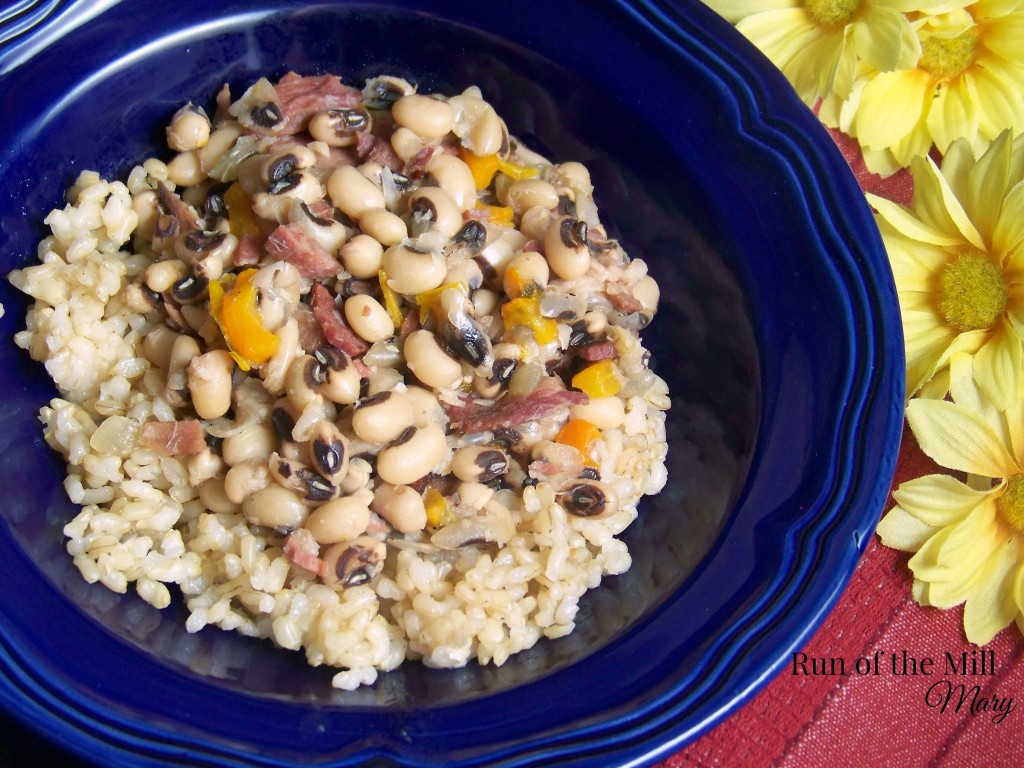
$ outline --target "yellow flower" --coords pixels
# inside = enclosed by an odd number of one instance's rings
[[[1024,135],[1012,140],[1009,132],[1002,133],[979,159],[964,139],[951,144],[940,168],[929,158],[914,158],[911,168],[915,191],[909,208],[869,194],[893,270],[902,315],[906,354],[908,397],[920,393],[941,398],[946,392],[945,373],[952,355],[961,352],[973,355],[978,387],[1001,409],[1024,395],[1024,235]]]
[[[863,61],[879,71],[908,68],[915,65],[921,53],[920,44],[904,12],[948,8],[952,4],[933,0],[704,0],[707,5],[731,22],[780,69],[806,103],[813,106],[817,100],[833,92],[844,98],[850,94],[859,61]]]
[[[952,401],[916,399],[908,404],[907,418],[921,448],[940,465],[967,474],[967,482],[940,473],[902,483],[893,494],[896,505],[885,516],[876,530],[887,547],[915,553],[908,563],[914,575],[913,596],[920,604],[946,609],[964,603],[964,629],[970,642],[983,645],[1014,620],[1024,632],[1024,400],[1002,410],[995,409],[975,386],[970,356],[956,355],[951,364],[950,386]]]
[[[913,22],[922,53],[915,65],[895,71],[882,71],[879,67],[862,66],[848,97],[838,106],[834,98],[821,108],[822,120],[859,140],[868,169],[885,176],[909,164],[914,157],[928,154],[933,145],[943,154],[957,138],[966,137],[979,152],[1003,130],[1012,129],[1016,134],[1024,130],[1024,59],[1018,50],[1024,37],[1024,8],[1020,0],[978,0],[943,14],[919,17]]]

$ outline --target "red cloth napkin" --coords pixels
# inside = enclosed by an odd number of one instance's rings
[[[1015,626],[1003,631],[984,649],[967,643],[962,627],[962,609],[943,611],[918,606],[912,599],[908,555],[886,548],[874,537],[838,604],[804,649],[806,665],[790,664],[749,703],[717,727],[660,764],[657,768],[710,767],[830,768],[837,766],[961,767],[965,766],[1024,767],[1024,640]],[[905,171],[884,180],[866,171],[855,141],[833,133],[863,189],[907,205],[911,199],[912,181]],[[940,470],[921,452],[908,431],[904,436],[893,485]],[[857,674],[857,659],[873,665],[877,653],[878,673]],[[933,661],[926,675],[919,665],[915,674],[896,674],[927,658]],[[965,698],[960,705],[960,684]]]

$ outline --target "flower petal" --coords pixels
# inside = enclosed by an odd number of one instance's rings
[[[986,250],[986,244],[935,163],[928,156],[913,159],[911,167],[914,184],[914,190],[911,208],[921,221],[950,236],[955,236],[958,232],[966,240],[980,250]]]
[[[1003,132],[973,165],[967,175],[967,183],[963,193],[958,196],[964,204],[966,211],[992,248],[992,237],[1006,192],[1010,169],[1011,153],[1011,140],[1009,132]],[[944,176],[948,179],[946,158],[944,158],[941,169]],[[958,141],[955,146],[959,148],[966,146],[966,141]],[[993,249],[994,254],[1001,256],[1006,252]]]
[[[893,499],[904,511],[922,524],[933,529],[939,529],[964,519],[980,504],[993,495],[993,491],[977,491],[949,475],[931,474],[902,483],[893,493]]]
[[[898,69],[908,69],[915,66],[921,53],[920,41],[904,14],[873,4],[867,4],[859,19],[852,24],[855,49],[859,57],[868,64],[883,72]]]
[[[974,376],[979,388],[997,410],[1004,410],[1024,395],[1024,351],[1021,340],[1006,321],[1001,321],[989,341],[975,354],[973,364]]]
[[[962,78],[938,87],[926,118],[926,123],[936,146],[943,153],[955,139],[965,136],[973,136],[977,133],[979,121],[978,99],[973,79]]]
[[[1019,540],[1015,537],[991,555],[971,580],[975,588],[966,599],[964,614],[964,627],[969,642],[984,645],[1013,621],[1018,609],[1015,602],[1013,592],[1015,575],[1020,566],[1021,549]]]
[[[877,211],[876,219],[880,219],[890,226],[895,232],[916,241],[941,246],[951,246],[963,244],[963,237],[958,233],[945,231],[938,229],[932,225],[923,221],[908,208],[876,195],[867,194],[868,203]]]
[[[991,229],[992,250],[995,254],[1002,255],[1013,253],[1019,248],[1024,240],[1024,181],[1019,181],[1009,191],[1002,200],[1002,205],[997,219]],[[1023,253],[1019,256],[1024,257]]]
[[[926,113],[926,94],[929,76],[921,70],[901,70],[880,73],[867,82],[860,97],[860,104],[855,120],[857,137],[862,146],[874,150],[885,149],[910,133]]]
[[[1024,77],[1006,70],[984,69],[977,66],[973,71],[973,79],[979,107],[979,133],[984,139],[992,140],[1003,130],[1010,128],[1019,133],[1024,127],[1024,96],[1020,93],[1024,86]],[[1019,39],[1015,43],[1019,51]],[[1018,62],[1020,53],[1015,53]]]
[[[906,409],[908,422],[922,450],[940,465],[950,469],[996,478],[1007,477],[1018,473],[1020,469],[991,426],[974,412],[950,402],[931,400],[911,400]]]
[[[792,8],[801,4],[796,0],[704,0],[705,4],[727,20],[734,24],[747,17],[769,11],[785,8]]]
[[[928,526],[896,505],[882,519],[877,526],[876,530],[883,544],[890,548],[908,552],[917,552],[929,538],[935,534],[937,529]]]

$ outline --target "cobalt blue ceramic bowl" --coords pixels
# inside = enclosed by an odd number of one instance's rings
[[[632,570],[588,594],[577,633],[513,657],[503,666],[438,672],[412,663],[357,692],[331,690],[329,670],[307,668],[299,655],[212,629],[188,635],[179,609],[162,611],[81,580],[63,550],[60,528],[76,512],[61,489],[61,464],[42,443],[36,411],[55,391],[43,371],[9,340],[22,325],[27,302],[3,281],[0,359],[3,426],[0,436],[0,704],[18,728],[43,735],[55,746],[101,765],[251,765],[599,766],[652,763],[730,714],[778,671],[818,625],[843,589],[875,525],[888,490],[900,434],[903,393],[902,343],[896,299],[882,245],[856,182],[825,132],[766,60],[701,4],[684,0],[571,0],[506,3],[424,0],[308,3],[291,0],[180,0],[173,2],[21,2],[0,13],[0,254],[3,273],[32,259],[45,216],[82,168],[123,178],[134,162],[160,150],[162,129],[180,103],[209,99],[225,80],[238,88],[265,74],[334,72],[354,83],[383,71],[404,76],[426,89],[452,92],[477,83],[524,142],[557,160],[580,160],[592,168],[600,208],[630,253],[645,258],[662,287],[662,309],[646,336],[657,370],[671,385],[669,484],[625,536],[635,559]]]

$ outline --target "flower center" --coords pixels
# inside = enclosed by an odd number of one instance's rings
[[[1006,521],[1018,532],[1024,533],[1024,475],[1017,475],[1008,478],[1006,491],[996,501],[998,511]]]
[[[861,4],[861,0],[805,0],[805,9],[811,20],[820,26],[833,26],[849,22],[853,17]]]
[[[945,38],[932,35],[921,41],[922,53],[919,63],[919,67],[938,77],[948,79],[958,76],[974,62],[977,40],[977,32],[972,27],[955,37]]]
[[[948,323],[962,331],[986,329],[993,327],[1002,314],[1007,304],[1008,292],[1002,273],[988,256],[980,252],[960,255],[944,267],[939,276],[940,288],[939,311]]]

